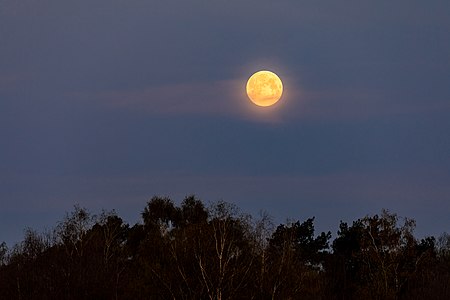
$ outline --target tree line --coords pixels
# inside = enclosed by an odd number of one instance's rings
[[[94,215],[78,205],[50,232],[39,233],[32,229],[26,229],[23,241],[8,249],[4,243],[0,244],[0,299],[256,299],[450,299],[450,235],[445,233],[440,236],[417,239],[414,235],[415,221],[384,210],[379,214],[363,217],[350,223],[341,222],[335,238],[331,239],[331,232],[315,233],[314,218],[291,221],[275,226],[267,214],[262,214],[257,220],[242,212],[233,204],[222,202],[206,205],[194,196],[188,196],[178,206],[168,197],[152,197],[141,213],[142,221],[131,226],[113,211]]]

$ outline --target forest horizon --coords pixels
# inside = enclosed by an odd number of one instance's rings
[[[304,220],[293,219],[280,224],[274,224],[269,212],[262,212],[258,219],[244,212],[234,204],[222,201],[206,203],[192,195],[186,197],[178,207],[169,197],[155,196],[149,200],[140,215],[142,221],[129,225],[113,210],[95,214],[78,205],[51,229],[41,233],[31,228],[25,229],[22,241],[10,247],[0,241],[0,299],[308,299],[422,299],[426,297],[445,300],[450,294],[450,235],[444,231],[440,236],[428,236],[420,239],[415,236],[415,221],[384,209],[378,214],[364,216],[350,223],[340,221],[339,228],[324,232],[315,232],[314,215]]]

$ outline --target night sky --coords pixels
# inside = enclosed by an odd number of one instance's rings
[[[137,222],[147,201],[154,195],[169,196],[178,204],[187,195],[194,194],[206,202],[222,200],[234,203],[244,211],[257,216],[260,210],[269,211],[276,223],[315,216],[316,229],[336,232],[340,220],[350,222],[365,215],[380,213],[382,208],[417,220],[417,236],[436,235],[450,230],[450,3],[446,0],[353,1],[245,0],[202,1],[132,0],[0,0],[0,240],[12,244],[22,239],[24,228],[31,227],[40,231],[51,228],[77,203],[94,212],[113,209],[129,223]],[[283,81],[285,92],[282,99],[273,107],[263,108],[253,105],[245,95],[245,84],[251,74],[262,69],[274,70]]]

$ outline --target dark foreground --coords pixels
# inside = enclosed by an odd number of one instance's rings
[[[444,234],[438,238],[430,237],[419,240],[413,236],[415,221],[384,211],[379,215],[362,217],[351,224],[341,223],[335,239],[331,241],[331,232],[314,234],[314,218],[274,226],[266,215],[255,221],[228,203],[220,202],[206,208],[202,202],[194,197],[187,197],[178,208],[170,199],[155,197],[149,201],[142,214],[142,223],[131,227],[112,211],[96,216],[77,206],[51,233],[39,234],[30,229],[26,231],[23,242],[8,250],[3,242],[0,246],[0,299],[450,299],[450,235]]]

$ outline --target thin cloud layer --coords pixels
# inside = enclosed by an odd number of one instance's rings
[[[161,86],[156,86],[134,91],[108,91],[99,93],[88,97],[92,97],[106,106],[119,109],[143,111],[151,115],[156,114],[234,114],[237,110],[236,105],[239,105],[240,99],[233,95],[233,91],[238,85],[238,81],[220,81],[216,82],[168,84]]]
[[[257,121],[278,122],[293,122],[300,120],[361,120],[400,115],[412,115],[450,111],[450,103],[444,99],[429,98],[426,100],[412,96],[406,100],[397,98],[398,94],[387,93],[383,90],[353,89],[334,89],[326,91],[309,91],[298,83],[285,88],[285,93],[281,101],[273,107],[267,108],[257,107],[250,103],[245,92],[244,87],[246,80],[242,79],[226,80],[211,82],[205,82],[170,84],[159,86],[154,86],[139,90],[106,91],[93,94],[76,95],[76,97],[95,102],[109,109],[136,111],[150,115],[191,115],[220,116]]]

